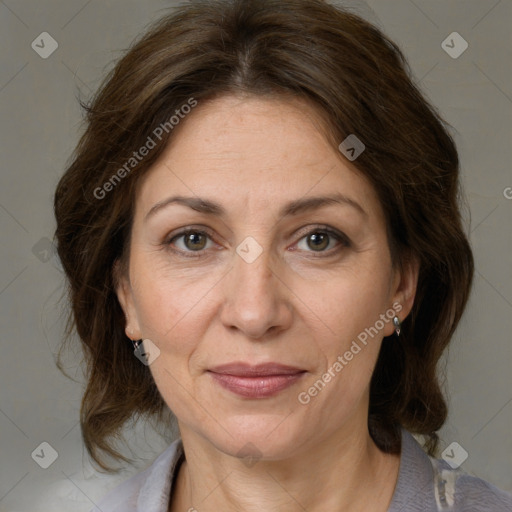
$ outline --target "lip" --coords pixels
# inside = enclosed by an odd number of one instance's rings
[[[255,365],[237,362],[218,366],[208,370],[214,381],[226,389],[240,396],[248,398],[265,398],[270,397],[289,387],[302,378],[306,371],[302,369],[277,363],[270,363]]]

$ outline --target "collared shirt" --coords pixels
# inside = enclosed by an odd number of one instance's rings
[[[459,469],[454,469],[445,461],[429,457],[410,433],[402,429],[402,446],[398,479],[388,512],[512,512],[512,495],[501,490],[483,480],[466,474]],[[91,512],[167,512],[172,489],[173,478],[184,455],[182,442],[179,438],[171,444],[152,464],[148,469],[132,477],[110,492]]]

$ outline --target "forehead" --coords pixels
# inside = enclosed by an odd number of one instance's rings
[[[146,211],[154,204],[172,194],[206,197],[235,204],[236,202],[261,208],[272,208],[304,196],[338,193],[354,196],[367,210],[379,214],[380,210],[376,194],[369,182],[328,140],[322,119],[312,106],[302,100],[227,96],[200,104],[181,122],[166,150],[145,176],[139,190],[137,208]]]

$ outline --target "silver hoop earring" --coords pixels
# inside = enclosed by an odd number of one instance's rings
[[[395,328],[395,332],[397,336],[399,336],[401,331],[401,322],[400,320],[396,315],[393,319],[393,323]]]
[[[143,340],[141,339],[137,340],[131,340],[135,351],[136,350],[141,346]]]

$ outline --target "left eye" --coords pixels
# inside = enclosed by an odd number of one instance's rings
[[[341,237],[337,234],[326,231],[318,231],[320,230],[311,232],[298,241],[297,247],[302,250],[317,252],[325,252],[335,247],[337,243],[340,243]]]

